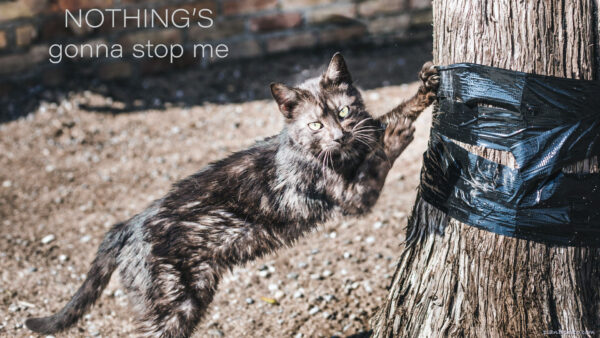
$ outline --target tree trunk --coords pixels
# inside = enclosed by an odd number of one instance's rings
[[[489,336],[540,336],[551,331],[577,331],[584,336],[600,336],[600,249],[552,246],[503,236],[475,228],[450,218],[418,197],[408,224],[406,246],[401,255],[388,297],[372,321],[374,337]],[[597,0],[559,0],[537,1],[497,0],[434,0],[434,63],[443,65],[469,62],[533,73],[580,79],[593,79],[598,72],[598,27]],[[481,156],[506,165],[512,165],[510,153],[462,144],[465,148]],[[574,166],[568,170],[597,172],[596,158]]]

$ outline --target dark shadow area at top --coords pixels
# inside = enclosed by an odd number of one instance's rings
[[[199,65],[143,76],[134,76],[121,80],[103,81],[96,77],[80,76],[77,66],[54,86],[44,86],[40,80],[32,79],[25,81],[3,81],[10,89],[7,95],[0,97],[0,122],[7,122],[36,111],[40,104],[60,101],[71,96],[84,93],[88,96],[98,96],[102,99],[79,104],[79,109],[101,113],[118,114],[153,109],[165,109],[171,107],[188,107],[202,104],[206,102],[219,103],[232,103],[271,98],[269,87],[270,82],[281,82],[292,85],[319,74],[327,64],[334,52],[341,51],[347,62],[356,84],[363,89],[368,89],[416,81],[418,72],[424,62],[431,59],[431,41],[424,41],[419,43],[391,44],[382,46],[366,45],[347,47],[334,47],[290,52],[251,59],[225,61],[204,65]]]

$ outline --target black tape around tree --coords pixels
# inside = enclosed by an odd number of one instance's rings
[[[600,155],[600,82],[568,79],[536,75],[473,64],[456,64],[439,68],[440,86],[438,92],[438,108],[435,112],[428,151],[424,154],[420,191],[423,199],[463,223],[503,235],[559,245],[600,247],[600,174],[569,174],[562,171],[564,166]],[[513,153],[516,169],[483,158],[467,151],[452,140]]]

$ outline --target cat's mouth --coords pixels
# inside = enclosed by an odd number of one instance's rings
[[[323,148],[317,153],[315,153],[315,157],[326,166],[335,168],[345,161],[356,159],[364,155],[369,149],[373,149],[373,146],[367,142],[371,140],[362,141],[359,139],[351,136],[349,139],[342,143],[335,142]]]
[[[330,151],[331,155],[337,159],[341,159],[343,160],[351,157],[355,157],[362,149],[361,143],[353,139],[349,139],[347,142],[330,147]]]

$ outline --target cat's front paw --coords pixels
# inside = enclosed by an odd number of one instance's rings
[[[435,93],[437,91],[439,84],[439,74],[433,63],[431,61],[427,61],[423,66],[419,73],[419,77],[423,84],[422,86],[429,92]]]
[[[424,64],[419,74],[419,79],[423,82],[419,89],[419,94],[423,95],[423,100],[426,105],[430,104],[435,100],[438,87],[439,87],[439,74],[433,63],[430,61]]]

